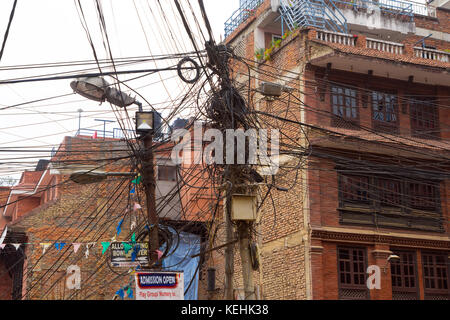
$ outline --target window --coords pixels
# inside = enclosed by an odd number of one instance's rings
[[[376,130],[385,131],[393,133],[398,133],[398,121],[397,110],[398,108],[397,97],[395,94],[391,94],[373,91],[372,94],[372,105],[373,113],[374,129]]]
[[[400,257],[400,260],[393,260],[390,262],[391,266],[392,292],[393,294],[393,300],[414,300],[418,298],[418,293],[415,252],[406,251],[399,251],[394,250],[394,253]]]
[[[331,86],[331,98],[332,112],[334,116],[333,125],[338,126],[344,126],[349,121],[354,123],[359,121],[357,98],[357,91],[353,89],[348,88],[339,86]]]
[[[390,227],[422,230],[438,232],[443,232],[440,191],[440,183],[433,181],[416,182],[419,178],[415,179],[400,177],[392,178],[380,175],[365,176],[353,174],[341,173],[337,176],[339,180],[339,203],[340,223],[344,224],[375,225],[382,227]],[[349,170],[341,169],[348,173]]]
[[[341,178],[341,188],[342,198],[346,201],[358,201],[366,202],[369,200],[368,195],[369,191],[368,190],[369,181],[368,177],[360,176],[344,176],[344,174]]]
[[[445,299],[450,299],[450,294],[448,282],[448,253],[444,254],[427,253],[423,253],[422,256],[423,272],[424,288],[425,298],[428,299],[438,300]]]
[[[438,187],[436,184],[424,183],[409,183],[410,189],[411,205],[413,208],[425,210],[432,211],[438,210],[439,204],[439,196]]]
[[[396,206],[401,205],[401,194],[402,196],[400,184],[401,186],[400,180],[382,179],[378,179],[379,192],[380,198],[379,198],[381,205],[392,206]]]
[[[366,251],[362,248],[338,248],[338,259],[339,281],[339,299],[368,299],[368,291],[366,283]]]
[[[433,99],[424,99],[420,100],[414,99],[410,104],[410,111],[411,125],[412,135],[417,137],[424,138],[439,138],[439,125],[438,112],[436,107],[433,103]]]
[[[165,181],[176,181],[176,167],[174,166],[158,165],[158,180]]]

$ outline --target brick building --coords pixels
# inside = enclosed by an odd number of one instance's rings
[[[296,182],[289,192],[274,191],[273,204],[266,204],[261,210],[255,226],[260,250],[260,268],[252,274],[261,299],[450,299],[449,274],[450,235],[448,146],[450,118],[450,1],[435,1],[428,5],[393,0],[385,2],[333,0],[323,1],[261,1],[241,1],[241,6],[225,24],[226,41],[240,58],[233,62],[232,69],[235,80],[244,86],[250,81],[252,89],[260,88],[261,82],[273,82],[294,90],[269,100],[256,91],[253,101],[255,109],[305,124],[303,137],[298,143],[311,152],[296,179],[294,174],[283,178]],[[365,282],[373,272],[368,266],[379,266],[380,288],[369,289]],[[243,287],[239,264],[237,259],[235,288]],[[292,137],[301,129],[292,126]]]
[[[134,172],[134,166],[127,142],[123,140],[106,138],[93,139],[87,136],[66,137],[52,156],[50,163],[38,164],[36,170],[23,172],[20,182],[14,187],[0,189],[2,212],[0,230],[5,236],[3,243],[7,245],[0,251],[0,299],[111,299],[117,290],[131,281],[128,269],[112,267],[108,262],[109,254],[102,255],[102,242],[109,241],[116,234],[119,221],[123,219],[120,235],[116,236],[116,241],[128,241],[134,231],[138,241],[145,223],[146,211],[133,211],[133,203],[138,201],[145,210],[145,197],[139,184],[132,197],[130,192],[132,178],[112,176],[100,182],[89,184],[77,184],[69,179],[70,174],[78,170],[89,170],[96,169],[105,172]],[[204,191],[200,197],[185,189],[177,176],[176,167],[169,162],[170,150],[166,144],[155,147],[157,209],[161,223],[187,233],[199,235],[203,242],[206,235],[205,221],[209,218],[198,215],[203,210],[198,201],[205,201]],[[66,284],[67,268],[72,265],[80,266],[81,273],[81,290],[68,290]],[[205,277],[200,276],[198,287],[198,298],[206,297]],[[72,243],[81,243],[79,250],[74,252]],[[203,276],[204,262],[200,261],[199,274]],[[51,244],[43,255],[43,247],[45,243]],[[61,243],[66,244],[59,250],[54,246]],[[184,179],[187,183],[193,183],[187,175]],[[21,244],[17,250],[12,244]],[[181,172],[190,173],[187,168]]]

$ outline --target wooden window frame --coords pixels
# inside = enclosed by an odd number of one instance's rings
[[[396,295],[404,295],[409,296],[411,300],[415,300],[420,297],[419,290],[418,276],[417,259],[416,252],[411,250],[395,249],[391,249],[394,253],[400,257],[400,261],[394,260],[390,262],[391,268],[391,277],[393,300]],[[405,255],[412,255],[412,263],[404,261]],[[412,277],[410,274],[406,275],[405,267],[413,268]],[[412,278],[414,281],[414,287],[405,285],[407,278],[409,282]],[[397,286],[394,277],[400,278],[401,286]]]
[[[422,261],[423,283],[424,293],[425,299],[434,297],[438,296],[439,297],[445,298],[450,300],[450,271],[449,264],[450,260],[448,257],[450,253],[448,252],[435,252],[423,251],[422,254]],[[444,262],[442,266],[439,266],[439,270],[445,271],[446,275],[446,281],[447,289],[443,288],[443,289],[436,288],[436,286],[438,283],[437,279],[444,279],[444,277],[438,277],[437,274],[438,267],[436,263],[436,257],[443,257]],[[427,265],[425,256],[433,257],[432,262],[431,268],[433,269],[433,276],[427,276],[426,273]],[[427,280],[433,279],[434,284],[435,288],[427,288]]]
[[[399,124],[399,103],[398,94],[395,92],[391,92],[380,90],[371,90],[370,95],[370,102],[372,113],[372,125],[374,130],[383,132],[388,133],[398,134],[400,129]],[[375,106],[379,109],[380,103],[377,103],[374,99],[374,95],[377,95],[377,102],[379,95],[383,95],[384,101],[388,95],[390,98],[395,97],[395,101],[392,106],[394,108],[393,112],[388,113],[386,110],[388,105],[386,103],[383,107],[384,110],[375,110]],[[388,114],[395,116],[395,122],[386,120]],[[376,112],[382,114],[383,114],[383,120],[376,119]]]
[[[330,84],[330,104],[332,119],[332,126],[338,127],[342,127],[350,129],[359,129],[360,118],[359,95],[358,90],[345,85],[346,84]],[[354,97],[352,94],[348,95],[347,90],[351,91],[351,93],[354,93]],[[341,108],[343,114],[337,114]],[[353,112],[357,113],[355,117],[353,117]],[[336,105],[334,101],[336,96],[337,103]],[[347,98],[350,102],[349,101],[350,105],[347,105]],[[340,90],[343,92],[335,92],[335,90]],[[350,116],[346,115],[350,110]],[[335,107],[337,112],[335,112]],[[342,100],[342,103],[339,101]]]
[[[411,99],[409,103],[411,131],[411,135],[415,137],[427,139],[440,139],[440,135],[439,114],[438,108],[432,104],[435,99],[431,97],[426,98],[418,99],[417,98]],[[418,125],[419,121],[433,123],[433,127],[428,128]],[[430,111],[425,110],[428,106],[432,110]],[[427,115],[431,118],[426,119]],[[426,132],[428,130],[433,132]]]
[[[337,246],[337,261],[338,281],[339,299],[352,299],[352,297],[344,296],[343,292],[346,290],[359,292],[365,294],[365,299],[370,299],[369,290],[367,286],[367,268],[368,264],[367,249],[364,247]],[[354,272],[355,266],[354,255],[354,251],[358,251],[362,252],[363,257],[362,262],[362,271]],[[345,272],[346,274],[349,273],[350,277],[350,283],[343,283],[341,278],[343,271],[341,267],[341,262],[348,262],[350,268],[349,272]],[[349,260],[343,260],[340,256],[341,250],[348,250],[349,254]],[[364,279],[361,283],[355,284],[355,276],[363,275]]]

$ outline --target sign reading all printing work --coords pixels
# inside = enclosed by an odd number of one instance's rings
[[[150,272],[146,273],[136,273],[136,300],[184,300],[184,276],[183,272]]]
[[[112,242],[111,245],[111,265],[115,267],[135,267],[141,265],[148,265],[148,243],[143,242],[139,242],[134,245],[129,250],[129,247],[127,251],[123,242]]]

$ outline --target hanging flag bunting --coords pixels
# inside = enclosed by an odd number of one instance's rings
[[[17,251],[21,245],[22,244],[12,244],[16,249]]]
[[[0,244],[0,249],[4,249],[6,245],[7,244]]]
[[[135,211],[140,210],[138,209],[142,209],[142,208],[139,203],[135,203],[133,209]]]
[[[76,253],[78,250],[81,244],[79,243],[74,243],[72,244],[74,249],[74,253]]]
[[[116,293],[122,300],[124,297],[124,290],[122,289],[118,290]]]
[[[111,243],[112,242],[103,242],[101,243],[103,248],[102,251],[102,255],[106,252],[109,247]]]
[[[158,256],[158,260],[160,260],[163,254],[163,252],[159,250],[156,250],[156,252]]]
[[[89,243],[87,244],[86,245],[85,258],[87,259],[89,256],[89,246],[90,244]]]
[[[59,251],[63,249],[63,247],[67,244],[65,243],[61,242],[59,243],[55,243],[55,248]]]
[[[135,194],[135,187],[134,185],[130,192],[130,194]]]
[[[117,235],[120,235],[121,231],[121,227],[124,220],[123,218],[119,223],[116,229],[117,231]]]
[[[128,298],[134,299],[133,298],[133,291],[130,286],[129,288],[128,286],[127,294]]]
[[[132,235],[131,241],[134,245],[136,242],[136,238],[135,240],[136,237],[134,232]]]
[[[43,248],[43,253],[44,255],[47,249],[51,244],[52,243],[40,243],[40,244]]]
[[[133,221],[132,222],[130,226],[130,230],[133,230],[137,225],[137,224],[135,220]]]
[[[123,244],[124,250],[127,255],[128,253],[132,248],[132,245],[128,244],[130,243],[122,242]]]
[[[138,184],[141,182],[141,176],[139,175],[136,179],[132,180],[132,183],[137,185]]]

